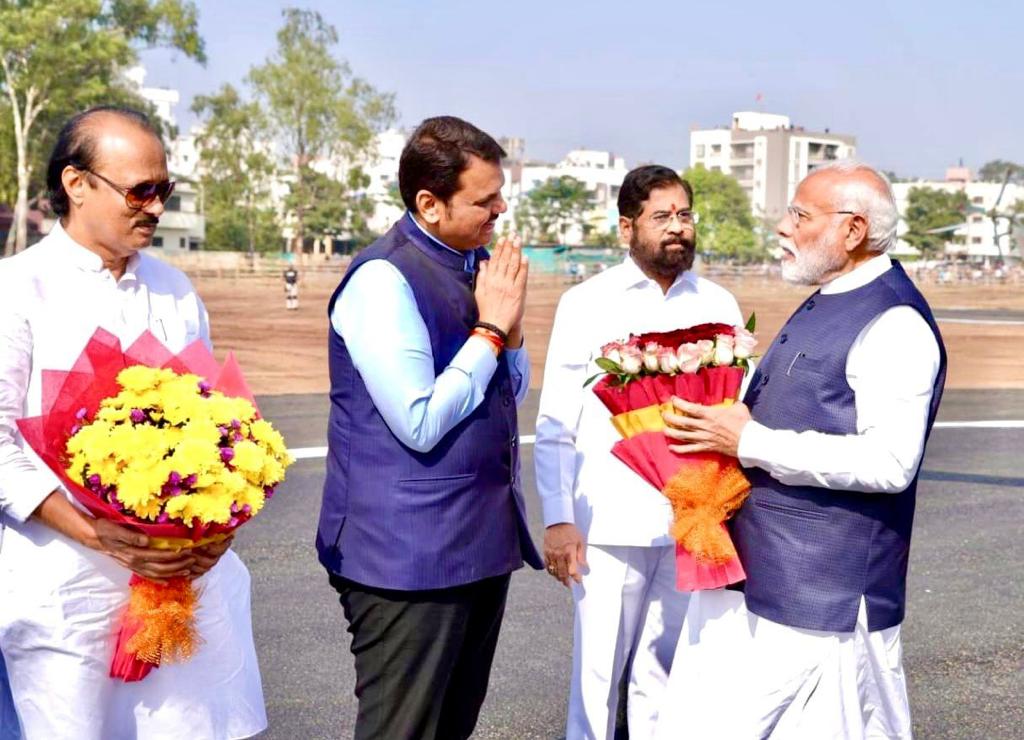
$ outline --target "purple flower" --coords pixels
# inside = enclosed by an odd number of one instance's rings
[[[204,380],[200,380],[198,384],[198,388],[200,393],[203,397],[209,397],[211,392],[212,388],[211,384]]]
[[[146,420],[146,415],[144,411],[137,408],[133,408],[130,413],[130,418],[133,423],[137,424],[141,423]]]
[[[74,417],[80,421],[85,419],[87,415],[87,410],[85,407],[81,407],[76,413]]]
[[[164,524],[170,521],[169,515],[165,512],[161,512],[157,519],[157,523]]]
[[[244,504],[241,510],[243,514],[248,515],[251,513],[251,506],[247,504]]]
[[[193,473],[186,477],[184,481],[185,486],[190,487],[190,488],[195,486],[197,482],[197,474]]]
[[[81,425],[77,424],[74,424],[70,429],[70,435],[73,436],[78,433],[81,429]]]
[[[239,523],[239,519],[236,517],[231,517],[228,523],[229,528],[230,527],[236,527]]]
[[[87,480],[89,485],[93,487],[99,486],[101,482],[101,477],[97,474],[91,474]]]
[[[234,450],[230,447],[221,447],[220,450],[220,456],[221,460],[225,463],[230,463],[233,458],[234,458],[235,454]]]
[[[237,504],[238,503],[232,503],[230,510],[232,514],[236,514],[239,512],[239,508]]]
[[[218,430],[222,438],[223,437],[227,437],[228,433],[228,428],[224,426],[218,426]]]
[[[274,486],[264,486],[264,490],[265,498],[269,500],[274,496],[275,490]]]
[[[241,424],[240,420],[234,418],[231,422],[231,427],[236,430],[241,428]]]
[[[238,442],[243,441],[244,437],[240,432],[236,432],[233,436],[233,441]]]
[[[181,483],[181,477],[179,473],[175,471],[171,471],[168,477],[168,483],[172,485],[177,485]]]

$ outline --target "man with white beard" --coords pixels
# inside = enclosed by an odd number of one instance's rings
[[[895,241],[897,212],[889,184],[876,170],[846,161],[816,170],[801,183],[777,231],[784,251],[782,277],[792,283],[821,286],[790,318],[760,362],[742,403],[721,410],[674,400],[678,413],[665,415],[676,452],[712,451],[737,457],[752,483],[751,495],[728,525],[747,576],[739,590],[706,591],[691,599],[658,728],[658,737],[775,738],[910,738],[911,725],[902,660],[900,626],[905,614],[906,577],[918,471],[942,393],[947,361],[942,340],[928,305],[898,264],[884,253]]]

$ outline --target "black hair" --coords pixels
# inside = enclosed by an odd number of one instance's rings
[[[411,211],[416,211],[416,194],[423,189],[428,191],[447,204],[458,188],[458,177],[468,167],[470,154],[498,165],[506,153],[490,135],[468,122],[453,116],[440,116],[426,119],[415,130],[402,151],[399,164],[399,190],[405,206]]]
[[[68,165],[80,170],[90,170],[95,167],[97,156],[96,136],[90,135],[87,123],[89,118],[96,114],[107,113],[121,117],[135,123],[145,130],[150,132],[159,139],[160,135],[148,117],[138,110],[114,105],[99,105],[74,115],[64,125],[59,133],[47,167],[46,183],[51,210],[59,217],[64,217],[70,212],[70,203],[62,181],[62,173]]]
[[[617,205],[620,216],[632,219],[638,218],[643,209],[643,205],[649,197],[651,191],[655,189],[674,186],[681,186],[687,194],[691,208],[694,204],[693,187],[675,171],[667,167],[658,165],[645,165],[634,169],[627,173],[621,185],[618,196]]]

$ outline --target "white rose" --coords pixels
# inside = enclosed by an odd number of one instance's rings
[[[633,375],[639,374],[643,366],[643,357],[638,348],[631,346],[622,347],[621,354],[621,361],[620,366],[624,374]]]
[[[673,374],[677,372],[679,368],[678,360],[674,351],[669,348],[662,348],[658,354],[659,369],[662,373]]]
[[[732,364],[734,360],[734,346],[733,337],[726,335],[718,335],[715,342],[714,357],[714,364],[718,366],[728,366]]]

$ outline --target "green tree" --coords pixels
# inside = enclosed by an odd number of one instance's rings
[[[517,225],[520,229],[528,232],[532,241],[550,244],[565,240],[566,233],[574,225],[579,225],[586,237],[590,229],[585,217],[593,207],[593,195],[582,181],[570,176],[561,176],[550,178],[528,192],[522,200],[516,215]]]
[[[584,241],[585,245],[589,246],[606,248],[619,246],[619,235],[617,226],[611,226],[608,230],[602,231],[594,228],[586,237]]]
[[[393,95],[380,93],[364,80],[354,76],[348,64],[332,55],[339,39],[337,31],[316,12],[287,8],[283,13],[285,21],[277,36],[277,50],[265,63],[251,70],[248,77],[262,109],[266,111],[274,139],[281,146],[291,181],[290,216],[295,229],[291,248],[301,250],[305,235],[308,210],[317,201],[316,192],[321,185],[311,165],[317,161],[336,162],[341,161],[356,162],[369,153],[375,133],[388,125],[394,118]]]
[[[1009,171],[1010,175],[1010,182],[1019,183],[1024,184],[1024,165],[1018,164],[1004,160],[996,159],[986,163],[978,170],[978,179],[982,181],[991,182],[1002,182]]]
[[[348,170],[346,178],[342,181],[311,168],[304,175],[302,188],[293,187],[286,201],[286,207],[293,212],[300,210],[305,214],[305,232],[311,237],[329,240],[347,238],[361,246],[373,240],[367,223],[374,211],[374,202],[360,193],[370,184],[369,178],[359,167],[353,167]]]
[[[8,254],[27,246],[27,218],[30,188],[39,153],[43,148],[37,132],[55,128],[42,125],[48,118],[52,123],[70,112],[110,96],[115,89],[130,95],[117,71],[136,61],[138,47],[168,45],[201,62],[205,61],[202,41],[198,34],[196,5],[190,0],[6,0],[0,3],[0,91],[6,99],[5,112],[9,118],[15,153],[15,222],[4,249]]]
[[[947,243],[956,241],[961,237],[954,237],[953,229],[964,222],[968,207],[968,199],[963,191],[947,191],[924,187],[914,187],[909,190],[904,216],[908,231],[902,236],[906,241],[921,251],[924,257],[933,257],[941,253]]]
[[[755,222],[748,197],[737,181],[730,176],[717,171],[709,171],[700,164],[684,172],[682,176],[690,183],[694,191],[694,211],[700,215],[697,227],[697,248],[706,258],[746,262],[764,259],[763,240],[758,240],[755,235]]]
[[[251,256],[256,252],[276,251],[282,247],[282,237],[270,199],[270,190],[276,170],[265,117],[256,102],[245,102],[233,86],[226,84],[217,92],[208,96],[196,96],[191,109],[202,119],[202,132],[197,138],[200,161],[200,176],[207,227],[207,243],[211,249],[247,250]]]

